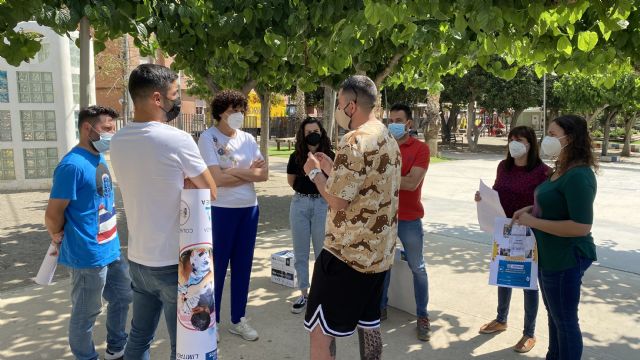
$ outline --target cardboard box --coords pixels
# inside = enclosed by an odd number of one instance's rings
[[[271,255],[271,281],[277,284],[283,285],[288,287],[297,288],[298,284],[297,274],[294,267],[294,256],[292,250],[284,250]]]
[[[413,281],[413,275],[406,260],[405,251],[398,247],[395,252],[393,265],[391,271],[389,288],[388,289],[388,306],[404,311],[415,316],[416,314],[416,308]]]

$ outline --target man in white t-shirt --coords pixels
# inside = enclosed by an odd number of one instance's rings
[[[130,73],[128,88],[135,107],[134,120],[115,134],[111,142],[111,160],[117,183],[121,189],[128,226],[128,253],[133,292],[133,311],[132,326],[124,357],[129,360],[150,359],[149,349],[157,327],[161,312],[163,312],[170,338],[172,360],[176,357],[176,335],[179,229],[179,205],[183,187],[210,189],[212,198],[216,197],[216,185],[199,152],[197,145],[189,134],[164,123],[176,118],[180,112],[180,100],[178,93],[177,74],[162,65],[142,64]]]

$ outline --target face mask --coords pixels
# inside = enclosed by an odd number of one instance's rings
[[[110,142],[113,135],[112,133],[108,133],[104,132],[106,133],[99,133],[100,137],[100,139],[92,142],[93,147],[98,151],[98,152],[103,153],[109,150],[110,148]]]
[[[566,136],[558,137],[560,138],[549,136],[545,136],[541,143],[541,147],[544,154],[550,157],[557,157],[560,153],[563,148],[561,144],[560,140]]]
[[[228,125],[233,129],[239,129],[242,127],[244,120],[244,116],[241,112],[237,112],[228,116],[227,121]]]
[[[391,134],[395,139],[399,139],[403,137],[406,133],[405,125],[400,123],[391,123],[387,126]]]
[[[321,139],[321,134],[314,132],[307,135],[306,134],[305,140],[306,144],[311,146],[315,146],[319,144]]]
[[[164,112],[165,110],[166,117],[166,121],[168,122],[174,120],[180,114],[181,108],[181,99],[179,98],[173,99],[175,100],[170,100],[165,97],[168,101],[172,101],[172,106],[168,111],[161,107]]]
[[[350,131],[351,120],[352,122],[351,116],[347,115],[346,112],[346,107],[341,110],[336,110],[335,116],[336,122],[337,122],[339,126],[348,131]]]
[[[509,149],[510,155],[514,158],[519,158],[524,155],[527,154],[527,146],[522,143],[518,141],[512,140],[509,144]]]

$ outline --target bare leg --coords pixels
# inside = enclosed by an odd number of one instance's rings
[[[380,328],[368,329],[358,328],[358,333],[360,349],[360,356],[361,360],[380,360],[382,357],[382,339],[381,335]]]
[[[323,333],[320,326],[316,326],[310,335],[310,360],[335,360],[336,356],[336,341],[334,337],[328,336]]]

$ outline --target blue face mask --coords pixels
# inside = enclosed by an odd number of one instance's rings
[[[406,133],[405,124],[397,123],[389,123],[388,128],[391,134],[395,139],[399,139],[403,137]]]
[[[100,139],[96,141],[92,141],[92,143],[94,147],[98,152],[103,153],[109,150],[110,148],[110,142],[113,135],[112,133],[99,133],[100,137]]]

